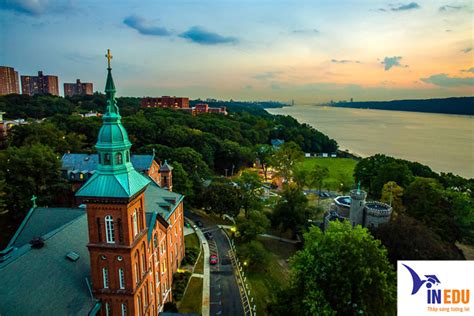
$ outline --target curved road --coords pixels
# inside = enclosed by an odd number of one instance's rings
[[[207,218],[201,217],[191,212],[185,211],[185,216],[194,221],[198,220],[202,222],[204,227],[200,229],[204,232],[211,232],[213,236],[213,240],[208,241],[211,253],[217,253],[220,262],[215,266],[211,266],[210,277],[210,295],[211,299],[210,306],[210,316],[226,315],[231,316],[240,316],[245,315],[241,299],[239,290],[234,273],[231,262],[228,256],[228,252],[230,247],[224,233],[217,226],[214,222]]]

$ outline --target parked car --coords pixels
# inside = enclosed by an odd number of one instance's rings
[[[218,258],[216,254],[211,254],[209,261],[211,265],[216,265],[218,262]]]
[[[197,222],[196,220],[196,225],[201,228],[203,227],[203,223],[202,222],[198,220]]]
[[[206,238],[206,239],[211,240],[213,240],[213,236],[211,232],[208,232],[204,233],[204,234]]]

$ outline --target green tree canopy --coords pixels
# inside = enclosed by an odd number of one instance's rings
[[[309,232],[304,235],[304,249],[297,252],[291,261],[292,276],[290,288],[285,290],[289,297],[280,302],[275,310],[277,315],[389,315],[396,315],[396,280],[394,271],[387,258],[387,253],[378,240],[374,239],[367,229],[358,226],[354,228],[347,222],[331,222],[325,233],[316,227],[312,227]]]
[[[240,237],[244,242],[248,242],[255,239],[259,234],[265,233],[270,226],[270,222],[266,215],[262,212],[250,211],[248,218],[244,217],[237,217],[236,221],[236,225],[238,233]]]
[[[374,236],[381,241],[388,251],[388,256],[392,264],[396,266],[398,260],[460,260],[464,259],[461,253],[455,246],[444,241],[435,233],[422,223],[408,216],[401,214],[394,220],[384,224],[379,225],[374,231]]]
[[[274,226],[278,226],[284,230],[290,229],[293,233],[295,235],[303,230],[311,216],[311,212],[308,206],[308,200],[300,188],[293,184],[286,186],[281,193],[281,197],[276,204],[272,217],[272,223]]]
[[[234,217],[238,215],[240,211],[241,205],[239,190],[231,184],[229,180],[216,178],[211,183],[204,191],[204,197],[203,201],[205,212],[212,213],[221,215],[226,214]]]
[[[234,181],[238,184],[241,200],[241,205],[244,211],[245,217],[249,218],[248,217],[251,210],[261,210],[263,206],[262,196],[263,192],[262,183],[261,179],[257,172],[247,170],[247,171],[242,172],[241,176]]]
[[[300,147],[294,142],[290,141],[291,142],[286,142],[276,151],[271,159],[271,164],[276,170],[278,175],[288,181],[292,181],[293,170],[298,162],[300,162],[304,158],[304,154]]]
[[[383,185],[381,197],[381,202],[383,202],[391,205],[393,209],[391,218],[393,219],[397,217],[397,216],[405,211],[405,208],[403,204],[403,197],[404,189],[397,184],[395,181],[390,181]]]

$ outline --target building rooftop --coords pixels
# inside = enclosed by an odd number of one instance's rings
[[[30,210],[10,242],[8,246],[14,247],[18,248],[30,242],[34,238],[43,236],[48,233],[57,229],[80,216],[85,214],[85,209],[81,208],[52,208],[37,207],[29,209]]]
[[[62,169],[70,170],[87,171],[93,171],[97,170],[99,162],[98,161],[98,154],[83,154],[69,153],[63,155],[61,159],[62,165]],[[149,170],[152,164],[154,157],[153,155],[132,155],[130,159],[132,164],[135,169],[141,172]]]
[[[88,242],[87,217],[83,214],[56,230],[44,235],[45,245],[39,249],[32,249],[28,243],[15,251],[18,255],[0,264],[0,271],[2,286],[0,286],[0,315],[87,315],[95,303],[91,297],[86,280],[90,275],[90,262],[88,250],[86,246]],[[66,255],[72,251],[78,254],[79,258],[74,262],[67,259]],[[29,222],[27,226],[37,226],[36,222]],[[35,230],[35,227],[25,229]]]
[[[351,199],[352,200],[350,196],[339,196],[334,199],[334,200],[336,203],[336,204],[347,207],[350,207],[351,203]]]

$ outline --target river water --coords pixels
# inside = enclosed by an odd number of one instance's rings
[[[364,157],[380,153],[428,165],[436,172],[451,172],[467,178],[474,178],[474,117],[470,116],[394,111],[342,108],[305,105],[296,106],[273,109],[267,109],[268,113],[275,114],[290,115],[302,123],[307,123],[337,141],[342,150],[347,149],[351,152]]]

